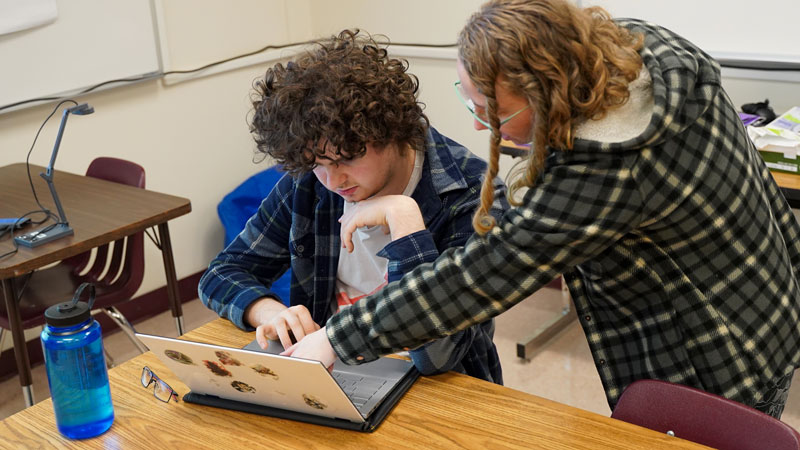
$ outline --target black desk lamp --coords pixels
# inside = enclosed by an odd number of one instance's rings
[[[48,165],[45,172],[39,174],[47,183],[57,209],[59,217],[59,222],[53,225],[52,224],[40,229],[29,232],[15,238],[16,242],[21,245],[32,248],[51,241],[74,234],[73,230],[69,225],[62,206],[56,191],[53,181],[53,168],[56,159],[67,120],[69,114],[82,115],[92,114],[95,110],[85,102],[76,106],[69,108],[63,110],[62,118],[52,154]]]

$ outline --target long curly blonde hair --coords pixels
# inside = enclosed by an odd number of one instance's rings
[[[459,35],[459,57],[471,81],[486,98],[491,134],[489,163],[481,194],[481,204],[473,219],[473,227],[482,236],[496,224],[488,212],[493,200],[493,180],[497,174],[501,139],[494,84],[500,80],[513,93],[526,98],[533,112],[531,152],[523,169],[512,176],[509,182],[509,201],[516,206],[520,203],[513,194],[520,189],[533,186],[548,153],[547,148],[571,149],[573,144],[572,129],[584,120],[602,118],[607,111],[625,103],[629,97],[628,84],[637,78],[643,63],[638,52],[644,39],[617,25],[606,11],[598,7],[581,9],[564,0],[494,0],[486,3],[470,19]]]

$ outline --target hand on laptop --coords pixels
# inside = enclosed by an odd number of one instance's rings
[[[319,325],[312,320],[311,315],[307,308],[301,305],[296,305],[282,310],[273,315],[267,322],[258,326],[256,330],[256,339],[263,350],[269,346],[268,340],[279,340],[284,348],[288,348],[293,344],[300,341],[308,334],[320,329]]]
[[[340,218],[341,227],[340,234],[343,246],[349,253],[353,251],[352,235],[357,228],[382,225],[387,234],[390,233],[393,241],[418,231],[425,229],[425,224],[416,201],[410,197],[402,195],[386,195],[365,200],[359,202]]]
[[[287,349],[280,355],[320,361],[329,371],[332,370],[336,355],[328,339],[325,327],[323,327],[317,331],[307,335],[304,339],[300,340],[295,344],[290,347],[284,347]]]

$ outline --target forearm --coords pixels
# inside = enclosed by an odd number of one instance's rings
[[[388,282],[398,281],[405,273],[409,272],[422,263],[434,261],[439,255],[439,251],[435,245],[433,236],[430,231],[426,229],[413,233],[402,238],[391,242],[380,251],[377,255],[388,259]]]
[[[433,264],[422,264],[397,282],[390,284],[377,293],[334,315],[327,323],[326,332],[333,348],[343,361],[350,364],[370,361],[382,355],[398,351],[404,347],[412,348],[474,325],[502,312],[529,295],[558,274],[546,275],[547,271],[540,273],[520,261],[518,251],[493,252],[497,246],[481,237],[468,243],[466,247],[446,250]],[[511,280],[522,279],[522,272],[526,272],[527,282],[522,285]],[[471,262],[464,264],[465,254],[469,254]]]
[[[220,317],[228,319],[238,327],[249,332],[253,329],[246,320],[245,311],[255,302],[264,297],[278,298],[264,283],[253,275],[239,268],[226,265],[218,265],[213,263],[202,277],[198,286],[198,293],[201,300],[208,308],[216,312]]]
[[[407,196],[399,195],[392,197],[394,204],[387,212],[386,217],[387,225],[390,231],[392,242],[427,228],[418,205],[415,200]]]
[[[540,288],[558,275],[606,250],[641,221],[642,198],[636,189],[635,180],[612,172],[586,171],[579,168],[564,168],[561,172],[575,171],[574,180],[564,181],[547,179],[536,189],[527,193],[524,206],[508,211],[496,226],[483,237],[473,236],[463,248],[445,250],[433,264],[422,264],[401,279],[334,316],[327,323],[326,332],[336,353],[347,363],[372,360],[405,347],[413,347],[484,321],[508,309]],[[587,187],[581,202],[567,202],[573,192],[573,185],[585,178]],[[598,216],[589,205],[604,205],[612,196],[616,203]]]

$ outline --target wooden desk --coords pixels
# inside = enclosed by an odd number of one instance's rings
[[[51,400],[47,399],[0,422],[0,448],[32,448],[36,447],[149,449],[154,448],[253,448],[266,445],[270,448],[449,448],[650,449],[707,448],[681,439],[456,373],[421,378],[405,395],[380,427],[374,433],[361,433],[180,402],[163,403],[153,397],[152,387],[147,390],[140,385],[141,370],[145,364],[182,395],[189,391],[150,351],[110,370],[110,380],[116,420],[109,431],[98,437],[82,441],[68,441],[57,432]],[[186,339],[241,348],[253,339],[253,333],[241,332],[226,320],[218,319],[184,335]]]
[[[774,171],[771,172],[773,176],[788,202],[791,207],[796,209],[800,209],[800,175]]]
[[[26,351],[16,351],[25,348],[23,332],[19,319],[18,305],[19,297],[12,279],[42,267],[154,226],[158,227],[171,309],[180,335],[182,332],[182,313],[167,221],[191,211],[190,200],[93,178],[57,171],[54,175],[55,186],[74,234],[34,248],[20,247],[15,254],[0,258],[0,280],[2,280],[6,309],[9,315],[20,382],[28,406],[33,403],[29,357]],[[38,209],[31,191],[24,162],[0,168],[0,217],[18,217],[30,211]],[[55,207],[46,183],[39,175],[45,168],[31,165],[30,171],[39,199],[45,207],[55,211]],[[0,242],[0,255],[13,249],[13,241],[7,234]]]

